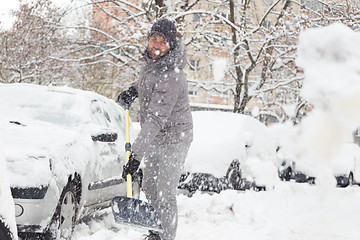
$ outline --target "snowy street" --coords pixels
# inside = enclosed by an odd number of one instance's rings
[[[326,240],[360,240],[360,232],[357,213],[360,213],[360,187],[356,186],[345,188],[324,189],[318,186],[291,182],[280,182],[274,190],[258,192],[252,191],[238,192],[229,190],[214,195],[197,193],[192,198],[182,195],[178,195],[179,207],[179,223],[177,240],[205,239],[210,240],[226,239],[233,240],[243,239],[250,240],[303,240],[307,239]],[[114,222],[110,209],[106,209],[101,216],[82,223],[75,228],[74,240],[108,240],[123,239],[134,240],[143,239],[146,230],[138,229],[120,225]],[[99,212],[94,215],[99,216]]]

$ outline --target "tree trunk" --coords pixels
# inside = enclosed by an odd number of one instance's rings
[[[243,86],[242,77],[243,79],[243,73],[238,61],[239,61],[239,54],[238,49],[240,48],[235,48],[234,51],[233,55],[233,59],[235,66],[235,77],[236,85],[234,97],[234,107],[233,112],[237,113],[241,112],[240,105],[241,94]],[[233,0],[229,0],[230,16],[230,20],[234,25],[235,23],[235,5]],[[234,46],[237,44],[237,38],[236,31],[233,27],[231,28],[232,34],[232,42]]]
[[[248,78],[249,76],[249,72],[251,72],[247,70],[246,69],[245,74],[243,77],[243,86],[244,90],[243,92],[243,96],[239,109],[239,113],[244,113],[246,106],[250,99],[248,92],[249,88]]]

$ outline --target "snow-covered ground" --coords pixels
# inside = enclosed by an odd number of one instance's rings
[[[240,192],[229,190],[213,195],[197,193],[191,198],[182,195],[178,196],[179,208],[179,222],[177,240],[226,240],[237,240],[241,239],[252,240],[308,240],[312,239],[321,240],[360,240],[360,233],[358,215],[360,211],[360,187],[356,186],[347,188],[333,188],[325,193],[318,186],[288,182],[281,182],[275,190],[259,192],[251,191]],[[144,238],[145,230],[127,227],[115,223],[109,210],[104,210],[90,221],[84,222],[77,226],[74,235],[74,240],[116,240],[120,239],[139,240]]]

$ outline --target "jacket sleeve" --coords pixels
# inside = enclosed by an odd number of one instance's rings
[[[135,155],[137,160],[141,161],[143,157],[148,150],[156,135],[164,128],[165,124],[170,116],[179,95],[179,86],[176,86],[178,81],[166,81],[169,79],[163,79],[158,82],[154,87],[148,109],[146,114],[146,118],[142,126],[142,128],[137,138],[134,142],[132,146],[132,151]]]
[[[131,86],[132,87],[137,91],[138,91],[138,88],[139,80],[137,80],[133,82]]]

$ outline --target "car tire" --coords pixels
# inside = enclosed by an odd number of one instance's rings
[[[0,216],[0,239],[3,240],[13,240],[14,238],[12,232],[11,232],[9,227],[6,225],[5,220],[4,222]]]
[[[286,168],[282,174],[282,177],[281,177],[283,181],[290,181],[292,176],[292,171],[291,167],[287,167],[289,168]]]
[[[243,190],[243,181],[242,177],[241,164],[239,160],[238,159],[234,159],[231,163],[227,170],[225,177],[225,178],[228,182],[228,184],[225,184],[224,182],[223,186],[226,186],[223,190],[227,189],[229,187],[236,190]]]
[[[45,234],[45,239],[70,239],[76,224],[78,215],[79,205],[79,185],[78,181],[74,180],[69,180],[68,184],[64,188],[57,206],[56,210],[47,230]]]

